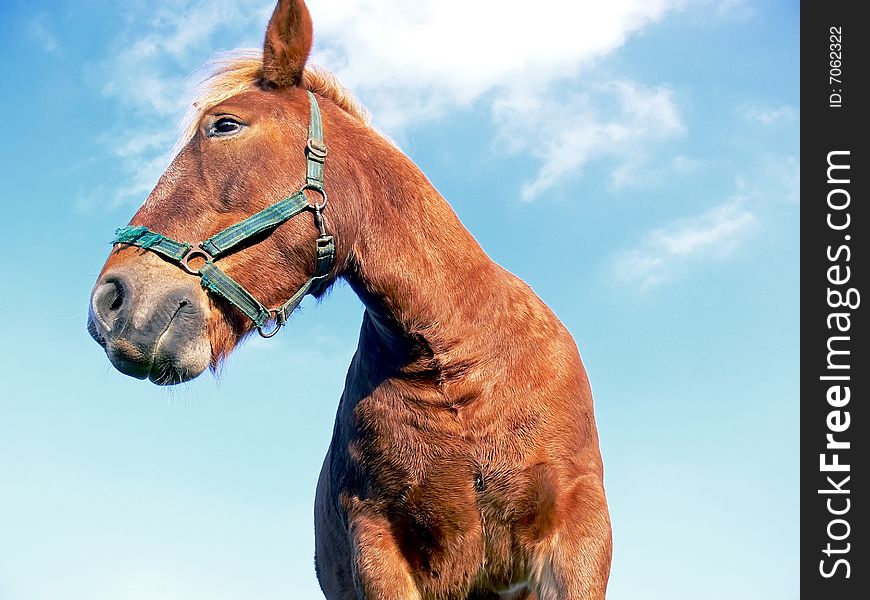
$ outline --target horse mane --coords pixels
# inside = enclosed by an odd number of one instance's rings
[[[195,134],[202,115],[211,108],[233,96],[260,87],[263,75],[262,51],[254,49],[244,49],[222,54],[205,64],[206,74],[197,87],[197,95],[184,121],[183,132],[176,149],[183,147]],[[332,100],[338,107],[368,127],[372,126],[369,112],[350,91],[341,84],[335,75],[324,69],[314,66],[306,66],[301,84],[303,88]]]

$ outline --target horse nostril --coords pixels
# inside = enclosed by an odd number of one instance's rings
[[[117,293],[115,297],[109,305],[108,307],[109,311],[117,311],[121,306],[123,302],[124,296],[124,292],[123,288],[118,288],[116,291]]]
[[[110,331],[129,298],[129,286],[118,276],[109,277],[95,289],[92,298],[92,312],[104,330]]]

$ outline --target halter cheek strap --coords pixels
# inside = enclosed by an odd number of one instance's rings
[[[188,272],[199,277],[204,288],[224,298],[251,319],[261,336],[269,338],[275,335],[307,294],[317,292],[328,276],[335,259],[334,237],[327,234],[322,213],[327,203],[327,195],[324,186],[324,166],[328,151],[323,139],[322,119],[319,106],[313,94],[309,90],[310,108],[309,136],[306,146],[306,184],[298,191],[284,199],[198,243],[179,242],[142,226],[127,226],[117,230],[113,243],[130,245],[154,252]],[[275,228],[301,213],[311,210],[320,236],[316,239],[316,260],[314,272],[292,297],[277,308],[268,309],[248,291],[215,263],[217,259],[231,252],[250,239]],[[315,204],[310,203],[305,194],[308,189],[320,195],[321,201]],[[263,329],[270,320],[275,320],[275,327],[270,332]],[[201,267],[195,268],[190,263],[195,260],[205,261]]]

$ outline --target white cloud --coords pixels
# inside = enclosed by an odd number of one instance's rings
[[[786,204],[796,204],[800,202],[800,161],[798,157],[767,153],[756,158],[757,168],[747,174],[741,174],[736,177],[735,182],[737,193],[751,201],[759,208],[778,207]]]
[[[534,200],[565,177],[583,167],[588,161],[606,156],[625,161],[637,155],[641,148],[656,142],[682,134],[685,129],[673,100],[671,91],[666,88],[654,88],[627,81],[587,83],[581,92],[560,96],[552,93],[546,96],[515,91],[500,97],[494,102],[493,113],[507,149],[514,152],[527,152],[543,163],[536,177],[523,186],[522,197],[525,201]]]
[[[752,237],[753,233],[764,224],[770,230],[772,224],[778,222],[783,206],[799,202],[799,159],[792,156],[769,154],[757,158],[757,167],[750,172],[735,177],[735,191],[729,199],[697,215],[679,219],[649,232],[638,245],[617,255],[613,263],[615,278],[625,284],[646,290],[675,279],[690,269],[711,260],[721,260],[730,256]]]
[[[636,285],[645,290],[670,280],[691,264],[709,259],[721,259],[729,256],[758,224],[758,218],[745,206],[742,197],[736,197],[697,216],[678,220],[670,225],[651,231],[639,246],[620,255],[615,264],[617,278],[627,284]]]
[[[183,113],[190,98],[191,86],[189,80],[191,73],[218,50],[231,48],[216,48],[214,44],[223,40],[235,46],[242,42],[251,40],[249,32],[264,27],[268,16],[268,9],[261,0],[180,0],[168,6],[156,7],[133,5],[128,16],[133,26],[116,40],[121,49],[115,51],[103,66],[106,82],[102,92],[118,98],[123,105],[147,115],[166,117],[177,117]]]
[[[631,160],[615,168],[611,173],[611,183],[615,190],[648,188],[664,184],[668,182],[673,182],[673,177],[692,173],[711,163],[707,160],[694,158],[683,155],[675,155],[660,165],[653,166],[649,165],[651,157],[641,152],[635,160]]]
[[[764,125],[770,125],[779,122],[791,123],[796,119],[798,112],[794,107],[787,105],[776,107],[763,107],[748,105],[739,108],[738,111],[741,116],[750,121]]]
[[[428,0],[411,4],[402,0],[387,0],[377,3],[355,0],[311,3],[317,36],[316,59],[332,70],[371,107],[377,125],[401,140],[404,128],[435,119],[449,111],[479,102],[488,102],[501,139],[509,150],[528,152],[540,163],[539,172],[523,186],[522,199],[531,201],[592,159],[602,156],[624,160],[638,144],[655,142],[681,132],[683,127],[670,90],[642,85],[607,73],[605,77],[591,75],[600,59],[617,49],[627,38],[684,3],[679,0],[618,0],[602,3],[571,3],[560,0],[540,0],[532,5],[518,0]],[[581,71],[587,79],[577,91]]]
[[[107,137],[111,151],[120,161],[128,177],[127,182],[117,188],[107,208],[113,208],[129,200],[141,201],[152,188],[173,157],[173,145],[180,130],[181,121],[193,96],[193,73],[218,50],[215,44],[250,45],[258,39],[250,34],[259,29],[260,36],[273,6],[258,0],[180,0],[168,6],[127,5],[127,19],[131,24],[128,30],[119,35],[111,55],[97,70],[104,83],[101,92],[117,99],[124,116],[120,127]]]
[[[540,0],[532,5],[518,0],[422,0],[412,3],[401,0],[313,0],[309,3],[315,25],[315,52],[312,60],[330,69],[371,107],[377,126],[400,139],[410,125],[422,125],[459,108],[478,103],[490,109],[502,140],[513,140],[512,151],[531,149],[541,168],[524,187],[523,198],[529,201],[599,155],[626,163],[639,143],[654,144],[684,130],[672,94],[666,87],[642,85],[613,75],[589,77],[601,60],[637,32],[684,4],[686,0],[613,0],[602,3],[567,3],[560,0]],[[174,133],[192,95],[189,75],[216,52],[260,44],[266,22],[274,4],[271,0],[178,0],[163,9],[137,3],[127,8],[130,28],[117,39],[117,48],[102,67],[104,90],[135,116],[137,128],[150,131],[119,136],[116,153],[137,180],[119,193],[127,197],[153,185],[158,167],[152,132]],[[544,122],[551,136],[541,148],[539,126]]]
[[[604,3],[568,3],[561,0],[540,0],[532,4],[518,0],[424,0],[412,3],[401,0],[334,0],[311,3],[317,38],[316,59],[333,69],[340,78],[369,102],[384,126],[401,126],[422,116],[438,114],[455,106],[469,104],[494,89],[540,90],[554,81],[572,78],[586,65],[618,48],[629,36],[651,22],[659,20],[675,2],[667,0],[615,0]]]
[[[55,35],[50,29],[47,23],[47,18],[44,14],[36,17],[31,20],[28,27],[28,32],[31,38],[35,40],[46,53],[60,55],[60,45]]]

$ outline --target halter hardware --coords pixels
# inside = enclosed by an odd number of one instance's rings
[[[306,184],[301,191],[304,192],[307,190],[313,191],[320,195],[322,201],[311,205],[313,209],[317,212],[321,212],[326,207],[328,200],[328,196],[326,192],[322,187],[309,184]]]
[[[311,159],[319,162],[324,163],[328,153],[328,146],[320,140],[309,138],[306,145],[307,153]]]
[[[217,233],[206,240],[193,244],[174,240],[141,226],[127,226],[117,230],[113,244],[125,244],[152,251],[193,275],[199,276],[205,289],[222,297],[249,317],[260,335],[265,338],[272,338],[282,327],[307,294],[316,292],[329,275],[335,259],[334,237],[328,234],[323,216],[328,200],[324,185],[324,164],[329,150],[323,140],[322,119],[318,103],[309,90],[310,110],[309,137],[306,144],[306,182],[300,190],[253,215]],[[315,243],[316,259],[314,273],[287,302],[276,308],[268,309],[240,284],[216,265],[215,261],[257,235],[272,230],[300,213],[311,210],[318,233]],[[312,204],[306,195],[308,189],[321,196],[321,202]],[[197,259],[203,261],[202,267],[195,268],[190,262]],[[267,331],[264,326],[274,320],[274,328]]]
[[[190,247],[186,254],[179,261],[180,265],[184,270],[193,275],[199,275],[199,270],[190,265],[190,261],[195,258],[201,258],[206,262],[213,261],[213,257],[200,246],[200,244],[197,244]]]

